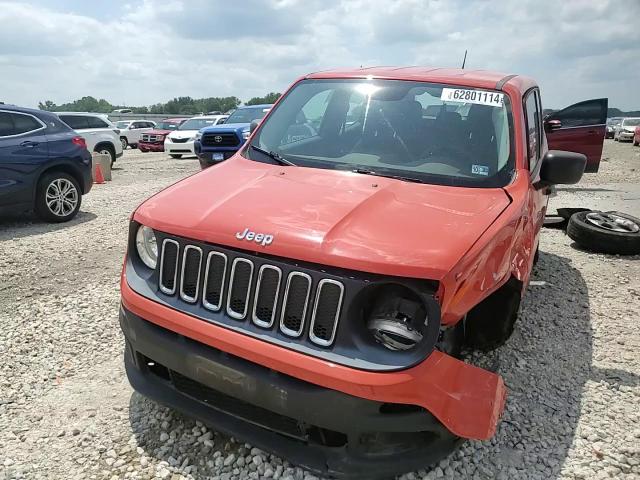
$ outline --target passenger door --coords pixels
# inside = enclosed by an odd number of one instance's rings
[[[43,163],[47,161],[49,157],[47,139],[45,133],[46,126],[34,116],[24,113],[0,110],[0,206],[23,204],[32,204],[37,173]]]
[[[584,101],[570,106],[549,115],[545,118],[545,128],[549,149],[570,151],[584,154],[588,157],[585,172],[597,172],[601,158],[606,126],[608,99],[604,98]]]

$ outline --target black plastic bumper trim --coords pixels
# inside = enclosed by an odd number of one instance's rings
[[[364,399],[321,387],[283,374],[192,340],[155,325],[121,308],[120,323],[126,338],[125,365],[130,384],[141,394],[186,413],[224,432],[284,457],[292,462],[320,474],[340,478],[360,479],[385,478],[409,470],[422,468],[439,460],[456,448],[460,441],[428,412],[420,409],[406,413],[381,413],[382,403]],[[151,372],[137,361],[142,355],[189,379],[228,396],[307,425],[344,433],[348,441],[345,446],[333,447],[322,445],[309,438],[305,441],[282,434],[260,425],[258,420],[240,417],[178,390],[174,383]],[[367,438],[368,449],[377,434],[382,440],[374,445],[374,453],[363,450],[362,442]],[[418,432],[429,432],[424,438]]]

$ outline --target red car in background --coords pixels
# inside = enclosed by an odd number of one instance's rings
[[[632,140],[633,146],[639,146],[640,144],[640,126],[639,126],[637,127],[636,127],[634,132],[634,136]]]
[[[157,124],[155,129],[145,132],[142,136],[141,140],[138,144],[138,147],[141,152],[164,152],[164,141],[166,136],[171,132],[178,129],[181,124],[185,122],[188,118],[169,118],[163,120]]]

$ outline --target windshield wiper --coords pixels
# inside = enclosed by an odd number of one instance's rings
[[[274,160],[281,165],[293,166],[297,166],[297,165],[282,157],[281,155],[274,151],[268,151],[254,145],[250,145],[252,149],[269,157]]]
[[[376,171],[364,169],[357,168],[351,170],[352,172],[362,174],[390,178],[407,182],[418,183],[425,183],[420,180],[416,178],[412,177],[408,177],[400,176],[389,174],[381,173]]]

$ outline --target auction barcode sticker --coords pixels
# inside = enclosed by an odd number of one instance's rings
[[[504,102],[504,94],[495,92],[478,90],[443,88],[440,100],[485,105],[495,107],[502,107]]]

